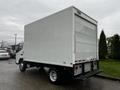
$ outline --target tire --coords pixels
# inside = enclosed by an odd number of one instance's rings
[[[25,72],[25,71],[27,67],[27,66],[23,60],[21,62],[20,60],[19,67],[19,68],[21,72]]]
[[[54,84],[60,84],[62,81],[62,75],[61,70],[54,69],[50,69],[48,73],[48,77],[50,82]]]

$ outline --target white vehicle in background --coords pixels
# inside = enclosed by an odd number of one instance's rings
[[[9,59],[10,57],[9,53],[5,50],[4,49],[0,49],[0,59]]]
[[[29,67],[45,67],[49,68],[48,77],[50,81],[51,82],[55,84],[56,84],[62,81],[66,78],[65,76],[76,79],[85,79],[99,73],[99,66],[98,49],[97,28],[97,21],[93,19],[87,15],[76,8],[72,6],[68,8],[56,13],[37,21],[31,23],[27,25],[25,25],[24,40],[24,44],[23,48],[24,52],[22,51],[17,54],[16,62],[19,66],[21,72],[23,72]]]

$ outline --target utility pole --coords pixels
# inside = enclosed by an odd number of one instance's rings
[[[15,48],[14,52],[16,53],[16,48],[17,38],[17,34],[13,34],[15,35]]]
[[[3,48],[3,39],[1,43],[1,48]]]

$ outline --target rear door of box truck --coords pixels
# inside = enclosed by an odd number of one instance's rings
[[[98,53],[97,42],[97,24],[94,23],[88,20],[89,17],[85,18],[82,17],[82,15],[80,16],[76,14],[74,16],[74,22],[75,28],[74,26],[75,38],[75,62],[81,63],[82,62],[86,62],[92,60],[96,60],[98,58],[98,54],[96,53]]]

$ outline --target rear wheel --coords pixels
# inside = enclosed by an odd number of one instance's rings
[[[54,84],[60,84],[62,80],[62,75],[60,71],[61,70],[54,69],[50,69],[48,73],[48,77],[50,82]]]
[[[26,64],[22,59],[19,64],[19,68],[21,72],[24,72],[25,71],[27,66],[26,65]]]

